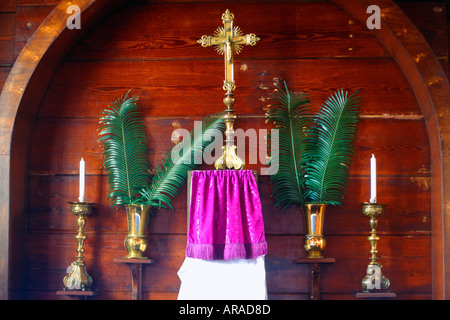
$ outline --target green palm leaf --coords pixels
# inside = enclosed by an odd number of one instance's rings
[[[202,122],[202,127],[201,134],[196,134],[193,129],[189,135],[190,139],[185,138],[181,143],[184,144],[180,155],[176,157],[172,157],[174,149],[180,149],[178,145],[174,146],[160,166],[157,167],[150,186],[146,186],[140,191],[145,202],[150,205],[156,207],[173,208],[172,201],[178,194],[185,183],[187,178],[187,171],[196,169],[202,162],[202,155],[204,150],[211,142],[211,138],[218,134],[222,135],[224,128],[224,123],[220,114],[206,117]]]
[[[137,190],[142,186],[148,184],[150,166],[148,156],[147,138],[140,112],[136,103],[137,97],[127,98],[128,92],[124,98],[119,98],[107,108],[102,111],[103,115],[100,120],[101,127],[99,129],[99,142],[103,149],[102,153],[104,157],[103,165],[106,171],[109,183],[108,198],[114,206],[120,206],[126,204],[133,204],[139,202],[139,196]]]
[[[275,168],[276,172],[269,172],[273,195],[277,206],[286,207],[292,204],[297,204],[302,205],[304,202],[304,183],[303,160],[307,135],[307,130],[312,120],[309,96],[305,93],[297,93],[290,91],[285,82],[285,91],[277,85],[277,92],[270,98],[274,101],[266,115],[267,122],[273,123],[278,130],[278,137],[279,141],[278,148],[278,165],[274,165],[272,156],[269,161],[270,168]],[[270,150],[272,155],[274,150]],[[270,134],[267,138],[271,139]]]
[[[349,173],[349,169],[354,151],[354,145],[359,117],[359,107],[360,101],[356,94],[349,96],[346,91],[341,90],[335,92],[325,103],[314,118],[315,126],[312,134],[307,144],[305,172],[306,184],[308,191],[307,196],[310,202],[325,203],[333,205],[342,205],[343,197],[346,189]]]

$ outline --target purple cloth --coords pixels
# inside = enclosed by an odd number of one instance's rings
[[[254,259],[267,253],[267,244],[265,238],[261,203],[255,178],[251,170],[209,170],[205,171],[192,171],[191,194],[188,240],[185,256],[193,258],[211,260]]]

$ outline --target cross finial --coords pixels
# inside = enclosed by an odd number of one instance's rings
[[[229,11],[229,9],[226,9],[225,13],[222,14],[222,20],[234,20],[234,14]]]

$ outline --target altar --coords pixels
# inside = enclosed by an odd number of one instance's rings
[[[366,268],[371,251],[369,218],[361,214],[361,203],[369,201],[369,159],[373,153],[378,161],[378,199],[388,205],[376,229],[379,239],[379,260],[399,299],[449,299],[450,278],[445,276],[450,258],[450,227],[445,223],[450,208],[444,205],[449,199],[450,145],[445,143],[450,126],[447,107],[450,94],[448,79],[447,8],[440,2],[418,1],[248,1],[226,3],[210,1],[195,6],[184,2],[114,1],[89,0],[81,2],[3,0],[1,4],[0,88],[0,117],[3,121],[1,176],[2,186],[0,299],[76,299],[77,290],[57,296],[75,255],[82,251],[87,273],[93,278],[92,291],[81,292],[89,299],[110,300],[130,299],[134,282],[126,265],[114,262],[125,256],[124,239],[127,235],[127,213],[110,206],[107,175],[102,166],[102,149],[98,142],[99,118],[102,110],[121,95],[137,96],[149,144],[149,158],[153,169],[166,159],[166,154],[177,141],[173,138],[175,130],[191,131],[194,122],[223,110],[222,98],[226,99],[227,138],[234,124],[244,133],[272,128],[266,121],[266,114],[274,105],[271,95],[286,80],[293,92],[309,91],[314,106],[318,107],[334,89],[359,90],[362,98],[362,117],[344,205],[327,209],[323,233],[327,243],[323,256],[336,258],[320,270],[320,298],[325,299],[360,299],[361,279],[375,268]],[[245,260],[247,270],[260,270],[260,292],[275,300],[309,299],[311,290],[310,267],[303,248],[306,226],[301,209],[276,210],[270,176],[258,175],[258,184],[264,219],[264,231],[269,244],[267,254],[254,259],[244,243]],[[180,277],[188,274],[189,264],[203,272],[213,264],[215,269],[241,275],[229,266],[236,259],[210,260],[186,256],[188,240],[186,210],[186,183],[180,197],[175,198],[172,207],[152,209],[147,229],[148,244],[146,256],[156,262],[142,266],[142,300],[180,299]],[[77,199],[79,163],[82,158],[86,161],[86,202],[97,204],[84,227],[77,230],[77,221],[68,203]],[[248,156],[267,148],[264,139],[251,139],[247,134],[245,150],[246,169],[260,171],[264,161],[251,162]],[[220,18],[227,8],[234,14],[241,29],[222,24]],[[375,13],[367,12],[368,6],[379,6],[381,29],[367,27]],[[79,12],[81,28],[70,28],[67,24]],[[234,159],[233,146],[226,142],[228,159]],[[254,47],[252,35],[253,31],[260,39]],[[70,6],[79,6],[78,12],[67,11]],[[205,285],[202,292],[213,295]],[[206,300],[206,295],[190,296]],[[83,232],[87,237],[82,249]],[[234,81],[238,87],[233,97]]]
[[[267,298],[266,277],[264,257],[267,253],[267,244],[265,237],[261,203],[255,175],[251,170],[200,170],[188,172],[188,232],[186,250],[186,257],[178,273],[181,283],[178,299],[237,299],[258,300]]]

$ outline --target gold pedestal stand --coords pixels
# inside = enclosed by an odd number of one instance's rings
[[[378,218],[384,213],[384,209],[386,205],[377,203],[362,203],[363,209],[363,214],[370,218],[369,223],[371,230],[371,234],[368,238],[371,245],[371,260],[367,267],[366,276],[362,279],[361,284],[364,291],[356,294],[356,297],[370,299],[391,298],[395,298],[396,294],[389,291],[390,282],[388,278],[383,275],[381,271],[382,266],[378,261],[378,255],[377,244],[380,239],[375,232],[378,225]]]
[[[58,291],[57,295],[75,295],[79,296],[84,295],[92,295],[91,289],[93,281],[86,270],[86,265],[83,259],[84,243],[87,237],[84,233],[84,229],[86,222],[86,217],[92,213],[94,205],[93,203],[77,202],[69,202],[72,212],[77,218],[78,233],[75,237],[78,245],[77,248],[77,252],[76,261],[72,262],[67,270],[69,274],[63,278],[64,287],[63,291]]]
[[[225,133],[225,144],[222,148],[222,155],[215,161],[214,165],[216,170],[233,169],[238,170],[244,168],[245,164],[244,160],[238,157],[236,147],[234,143],[234,123],[237,117],[234,113],[234,109],[232,108],[235,103],[234,95],[230,86],[229,85],[227,91],[223,100],[226,107],[225,113],[222,117],[225,123],[226,128]]]

